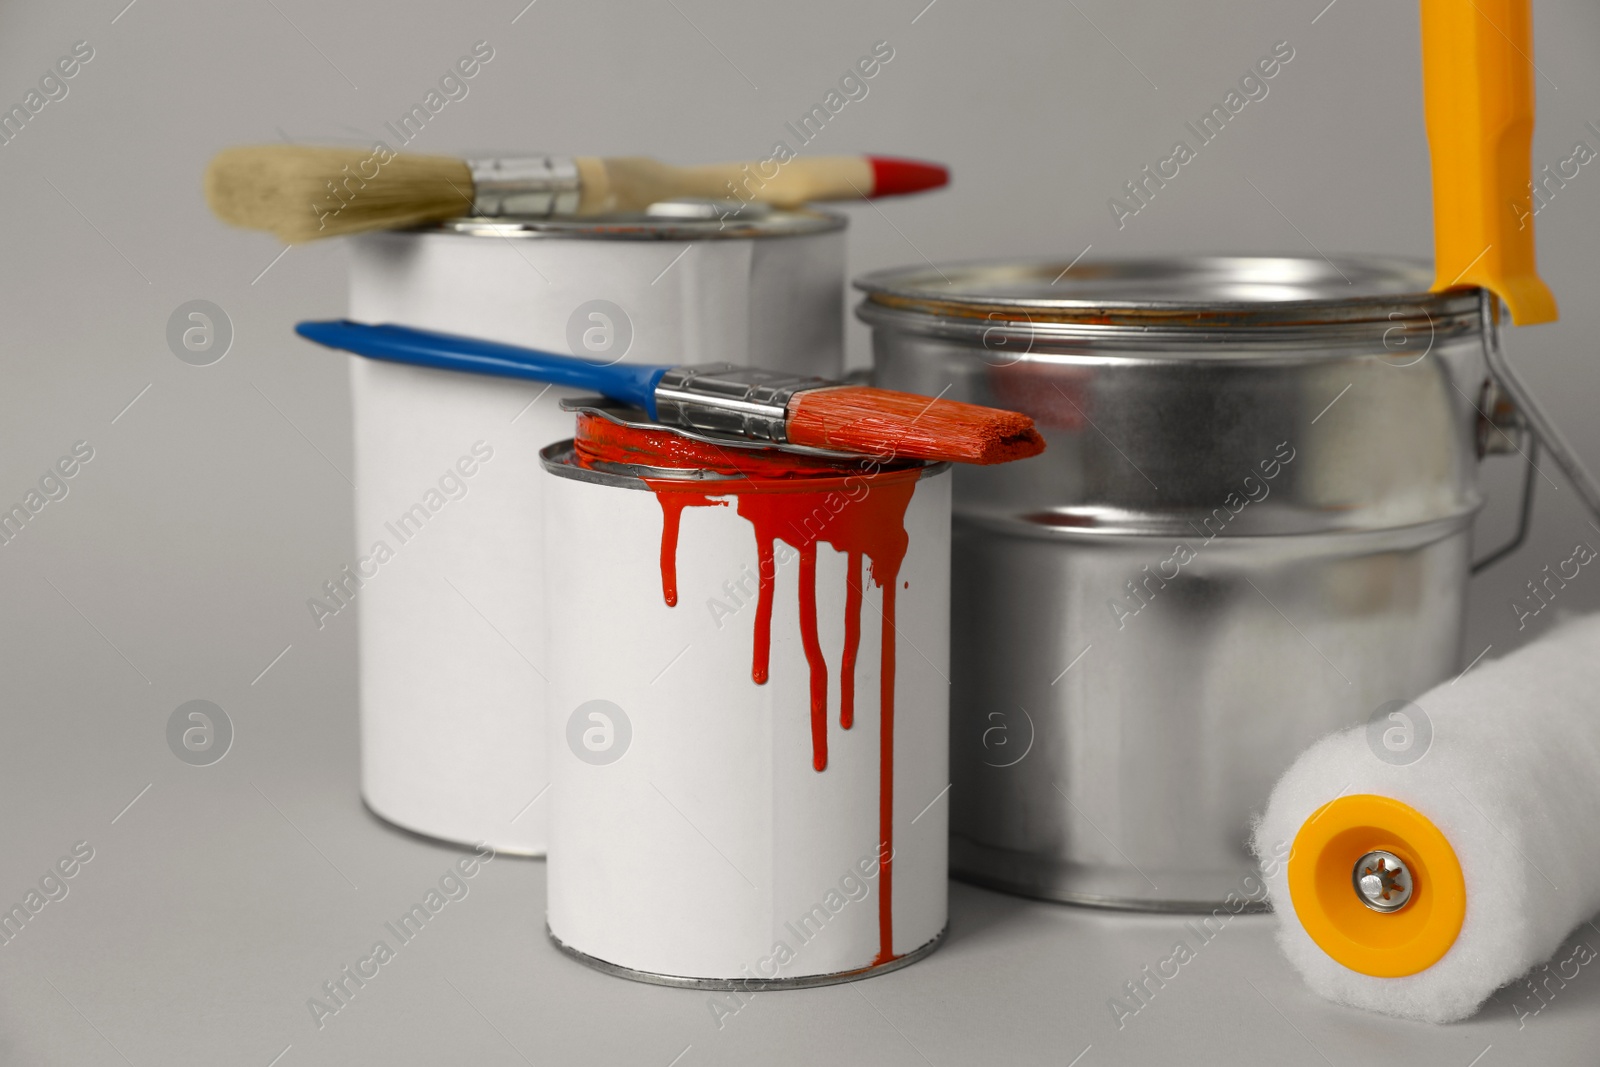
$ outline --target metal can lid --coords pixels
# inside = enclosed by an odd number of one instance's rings
[[[730,202],[673,200],[650,206],[649,212],[581,217],[525,218],[509,217],[469,217],[447,220],[412,232],[532,239],[668,241],[727,240],[801,236],[839,231],[848,225],[844,216],[808,209],[781,209]]]
[[[878,308],[938,318],[1087,327],[1173,330],[1320,327],[1343,324],[1452,319],[1477,313],[1476,289],[1428,292],[1434,276],[1426,261],[1389,257],[1189,256],[1091,261],[994,261],[894,269],[869,273],[853,283],[867,295],[860,313],[869,320]]]
[[[674,198],[650,204],[644,213],[653,218],[676,219],[718,219],[735,218],[743,220],[769,217],[775,209],[769,204],[753,201],[701,198]]]
[[[593,401],[563,401],[563,407],[578,414],[574,439],[548,447],[541,453],[547,470],[584,480],[615,481],[637,485],[666,482],[736,482],[742,485],[720,487],[718,492],[732,492],[769,485],[858,478],[875,481],[888,477],[916,477],[946,468],[949,464],[774,446],[768,443],[683,430],[651,421],[643,411],[599,400]]]

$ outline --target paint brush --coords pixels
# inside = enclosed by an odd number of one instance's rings
[[[640,212],[657,202],[677,198],[709,198],[794,206],[808,202],[892,196],[945,186],[949,178],[945,167],[919,161],[876,156],[798,157],[784,162],[728,163],[680,168],[646,158],[611,158],[547,156],[472,160],[396,153],[379,144],[370,150],[281,144],[231,147],[214,156],[204,176],[205,195],[215,215],[233,225],[272,232],[288,243],[381,229],[397,229],[459,216],[534,218]]]
[[[674,367],[616,363],[603,364],[496,342],[394,325],[376,325],[336,320],[299,323],[295,331],[316,343],[368,357],[433,368],[543,381],[598,393],[643,409],[649,417],[671,427],[743,437],[755,441],[863,454],[987,465],[1025,458],[1042,453],[1046,444],[1027,415],[971,404],[726,364]]]

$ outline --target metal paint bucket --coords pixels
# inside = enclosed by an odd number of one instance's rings
[[[458,842],[486,842],[503,852],[542,854],[546,846],[546,775],[542,709],[551,662],[542,644],[541,447],[570,433],[571,417],[558,411],[563,389],[352,358],[357,558],[354,578],[342,579],[330,608],[359,605],[362,791],[371,810],[406,829]],[[463,220],[416,232],[374,234],[352,239],[350,317],[465,334],[596,359],[670,363],[734,360],[785,371],[836,376],[841,368],[844,220],[801,211],[684,219],[696,205],[673,204],[677,216],[525,221]]]
[[[1458,671],[1472,519],[1480,504],[1476,473],[1483,446],[1515,443],[1478,413],[1498,410],[1487,380],[1478,292],[1431,293],[1426,265],[1381,259],[1194,258],[1077,264],[1004,263],[879,272],[856,283],[868,294],[857,313],[872,326],[878,385],[1018,409],[1035,417],[1050,446],[1043,456],[998,468],[955,472],[952,693],[952,871],[962,878],[1027,895],[1109,906],[1177,910],[1256,907],[1264,896],[1245,842],[1277,776],[1312,740],[1420,693]]]
[[[639,424],[617,409],[584,409],[577,438],[545,449],[546,597],[550,674],[548,725],[552,782],[548,898],[549,936],[563,951],[601,970],[646,982],[744,991],[824,984],[902,967],[934,949],[946,924],[948,691],[949,467],[910,461],[808,457]]]

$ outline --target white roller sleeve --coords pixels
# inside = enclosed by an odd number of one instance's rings
[[[1500,660],[1480,664],[1463,678],[1437,687],[1416,700],[1432,727],[1431,745],[1419,760],[1399,766],[1378,757],[1363,727],[1324,738],[1302,754],[1278,783],[1254,835],[1257,856],[1278,856],[1316,809],[1342,795],[1377,794],[1403,802],[1427,817],[1447,837],[1460,862],[1466,885],[1466,917],[1456,942],[1436,964],[1414,975],[1381,979],[1352,971],[1327,955],[1304,930],[1291,902],[1285,863],[1266,863],[1266,880],[1279,921],[1278,944],[1314,991],[1330,1000],[1386,1014],[1435,1022],[1455,1021],[1473,1013],[1493,991],[1552,955],[1568,932],[1600,910],[1600,615],[1567,622],[1542,639]]]

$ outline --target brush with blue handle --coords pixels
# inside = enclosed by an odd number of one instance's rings
[[[310,341],[367,357],[438,369],[542,381],[593,392],[643,409],[651,418],[669,426],[740,436],[756,441],[857,453],[987,465],[1030,457],[1044,451],[1045,443],[1028,416],[1005,410],[728,364],[668,367],[618,363],[604,364],[497,342],[394,325],[376,325],[336,320],[298,323],[295,330]]]

